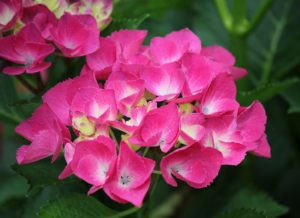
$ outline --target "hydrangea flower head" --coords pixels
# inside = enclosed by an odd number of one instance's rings
[[[173,32],[163,37],[153,37],[148,45],[143,44],[148,32],[144,30],[120,30],[106,37],[99,36],[99,29],[96,21],[91,15],[77,15],[66,13],[55,23],[48,22],[45,28],[31,21],[32,27],[44,34],[39,40],[45,44],[43,37],[53,41],[67,58],[86,56],[86,62],[81,70],[81,75],[64,81],[51,88],[43,96],[43,104],[29,120],[23,121],[16,131],[32,143],[28,146],[24,145],[18,150],[17,161],[21,164],[33,162],[51,156],[56,159],[61,150],[67,164],[58,178],[63,179],[72,174],[91,185],[88,195],[102,189],[112,199],[120,203],[130,203],[140,208],[151,184],[151,174],[160,170],[165,182],[175,187],[179,179],[194,188],[205,188],[214,181],[223,165],[239,165],[248,153],[269,158],[271,155],[265,132],[266,116],[263,106],[257,101],[246,107],[240,105],[236,98],[237,89],[234,81],[247,74],[246,70],[235,66],[235,59],[231,53],[224,48],[215,45],[206,47],[202,46],[201,41],[191,30],[185,29]],[[50,38],[47,38],[47,30],[52,24]],[[83,1],[76,6],[87,5],[91,1]],[[29,18],[34,21],[37,15],[44,12],[38,12]],[[49,115],[43,117],[46,110]],[[69,130],[73,132],[71,138]]]

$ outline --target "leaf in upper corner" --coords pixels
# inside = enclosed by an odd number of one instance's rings
[[[146,19],[150,17],[150,15],[148,14],[144,14],[136,18],[115,18],[107,28],[103,31],[101,35],[104,36],[110,35],[113,32],[122,29],[137,29]]]
[[[226,212],[215,217],[216,218],[268,218],[265,215],[254,210],[248,209],[236,209],[238,210],[234,210],[227,212]]]
[[[73,193],[57,199],[50,202],[40,209],[39,216],[41,218],[75,218],[73,217],[80,218],[100,218],[98,217],[104,218],[109,217],[116,214],[118,212],[109,208],[94,198],[86,195],[86,194]]]
[[[279,204],[274,200],[267,194],[266,193],[255,190],[243,189],[236,193],[229,201],[227,205],[223,208],[223,212],[235,210],[246,209],[254,210],[258,212],[266,215],[266,217],[271,218],[275,218],[283,215],[287,213],[288,212],[288,208],[284,206]]]
[[[27,179],[27,181],[30,185],[29,194],[36,193],[34,192],[39,190],[39,189],[49,185],[56,185],[76,182],[77,180],[73,177],[68,178],[63,180],[59,180],[58,177],[59,175],[62,171],[65,165],[64,161],[62,159],[58,159],[57,161],[52,164],[50,163],[50,159],[46,159],[30,164],[22,165],[14,164],[12,167],[13,170]]]
[[[252,91],[242,91],[238,92],[237,98],[239,102],[243,105],[247,105],[251,104],[251,102],[257,99],[258,100],[262,102],[264,102],[270,99],[276,95],[281,93],[282,91],[295,84],[299,82],[299,78],[293,78],[291,79],[287,79],[283,81],[274,82],[270,83],[265,86],[256,89]]]

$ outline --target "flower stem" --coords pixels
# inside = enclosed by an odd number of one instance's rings
[[[25,87],[34,94],[38,94],[38,89],[37,89],[31,85],[28,81],[21,76],[19,75],[20,76],[16,76],[16,77],[24,87]]]
[[[110,127],[109,130],[110,135],[113,139],[117,147],[118,148],[119,148],[118,143],[118,142],[114,133],[112,129]]]
[[[144,158],[145,157],[149,150],[149,147],[146,147],[143,153]]]
[[[157,170],[155,170],[151,173],[161,175],[162,174],[161,171]]]
[[[224,26],[229,32],[232,27],[232,17],[229,10],[227,5],[226,0],[215,0],[215,5],[222,22]]]

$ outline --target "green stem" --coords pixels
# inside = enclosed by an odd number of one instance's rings
[[[232,31],[230,31],[239,35],[243,35],[247,30],[248,24],[248,22],[246,18],[247,14],[247,0],[234,0],[233,3],[232,12],[233,22]]]
[[[146,147],[143,153],[144,158],[148,152],[150,147]]]
[[[156,178],[152,187],[150,194],[150,199],[152,197],[155,191],[158,184],[159,179],[161,174],[157,174],[156,177]]]
[[[45,88],[44,84],[42,80],[41,74],[39,73],[37,74],[36,75],[36,79],[39,92],[40,91],[41,91]]]
[[[275,1],[273,0],[264,0],[261,4],[259,8],[258,8],[251,21],[250,22],[247,32],[247,34],[248,34],[255,30],[255,29],[261,21],[264,16],[273,3]]]
[[[109,130],[110,135],[113,139],[117,147],[118,149],[119,147],[118,146],[118,142],[114,133],[112,129],[110,127]]]
[[[20,75],[18,76],[16,76],[16,77],[24,87],[25,87],[34,94],[38,94],[39,90],[34,87],[24,78]]]
[[[230,47],[232,52],[237,59],[236,65],[238,66],[245,67],[247,66],[247,57],[246,53],[247,49],[246,37],[245,36],[234,33],[231,33],[230,36]]]
[[[162,174],[161,171],[157,170],[155,170],[151,173],[161,175]]]
[[[108,218],[119,218],[127,216],[136,212],[141,208],[135,207],[131,207],[133,208],[128,209],[118,213],[118,214],[107,217]]]
[[[263,70],[261,79],[259,83],[259,85],[260,87],[265,85],[268,83],[272,68],[274,57],[275,57],[279,42],[279,41],[281,37],[285,26],[287,21],[287,15],[292,4],[293,0],[291,0],[287,2],[283,11],[283,13],[282,17],[276,25],[276,28],[271,41],[270,48],[270,49],[266,57],[266,59],[263,66]]]
[[[226,0],[216,0],[214,1],[219,15],[224,26],[228,31],[230,31],[232,27],[232,17],[229,10],[227,5]]]

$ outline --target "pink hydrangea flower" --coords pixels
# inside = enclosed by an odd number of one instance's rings
[[[90,75],[85,75],[87,76],[75,77],[77,78],[67,80],[58,84],[49,90],[43,97],[43,101],[49,105],[49,106],[61,121],[63,123],[66,125],[71,125],[72,123],[71,115],[70,114],[72,101],[76,93],[82,88],[99,88],[99,87],[94,77]]]
[[[144,49],[141,46],[147,34],[147,31],[141,30],[120,30],[120,31],[112,33],[112,35],[108,37],[104,38],[100,37],[100,45],[101,45],[97,51],[87,56],[87,64],[89,68],[93,71],[98,79],[107,79],[110,74],[113,70],[119,70],[119,64],[121,63],[128,64],[139,63],[147,61],[146,57],[142,54],[141,54]]]
[[[86,56],[88,68],[95,72],[95,75],[97,79],[107,79],[109,75],[112,71],[112,67],[113,65],[116,61],[116,46],[114,42],[109,38],[106,38],[100,37],[100,42],[99,42],[101,46],[98,50],[93,53]]]
[[[54,52],[54,47],[51,45],[45,42],[40,33],[34,24],[29,24],[24,27],[15,35],[10,35],[0,39],[0,57],[1,57],[22,66],[9,66],[4,68],[3,72],[9,75],[18,75],[24,73],[35,73],[43,71],[50,67],[51,63],[49,62],[45,62],[44,58]]]
[[[155,37],[151,40],[149,48],[149,55],[152,61],[157,64],[162,65],[175,62],[181,59],[185,53],[194,53],[198,54],[201,50],[201,41],[193,32],[186,28],[179,31],[172,32],[164,37]]]
[[[44,39],[51,40],[52,36],[50,30],[54,27],[56,26],[57,22],[55,15],[45,6],[41,4],[23,8],[23,14],[21,18],[21,19],[24,24],[33,23],[40,32]]]
[[[181,120],[180,124],[181,129],[180,133],[181,141],[183,144],[187,144],[189,145],[200,141],[203,137],[206,131],[204,126],[205,118],[201,113],[186,113],[181,116]]]
[[[200,103],[200,109],[202,113],[208,116],[217,116],[223,114],[227,112],[233,112],[237,110],[239,106],[239,105],[235,98],[236,98],[236,87],[234,81],[232,77],[226,73],[222,73],[224,74],[219,74],[211,83],[203,95],[203,96]]]
[[[24,145],[17,151],[17,160],[20,164],[33,162],[52,155],[54,161],[63,147],[66,166],[58,178],[63,179],[73,174],[91,185],[88,195],[102,189],[112,199],[121,203],[131,203],[137,207],[141,206],[151,182],[151,175],[155,166],[155,161],[140,155],[141,152],[152,157],[158,157],[163,178],[170,185],[177,186],[177,178],[196,188],[203,188],[209,186],[217,176],[222,165],[239,165],[248,153],[269,158],[271,153],[265,132],[266,114],[262,104],[255,100],[249,107],[241,107],[236,99],[236,86],[235,81],[246,74],[245,70],[234,66],[236,60],[226,49],[219,46],[211,46],[202,48],[200,39],[188,29],[179,30],[162,37],[155,37],[150,41],[150,45],[143,45],[147,32],[143,30],[121,30],[106,37],[100,37],[94,18],[88,15],[72,15],[67,13],[60,18],[57,24],[52,14],[40,4],[26,9],[24,19],[28,24],[19,33],[8,40],[17,40],[20,34],[28,44],[37,43],[52,46],[46,43],[43,37],[54,42],[66,57],[86,56],[86,62],[81,71],[80,76],[59,83],[44,94],[42,106],[36,110],[32,117],[24,121],[15,130],[31,142],[29,146]],[[17,63],[26,64],[20,61],[19,47],[24,45],[9,43],[1,46],[0,54]],[[29,38],[29,27],[38,33],[33,40]],[[153,147],[160,147],[161,155],[153,155]],[[37,68],[45,56],[40,56],[33,65]],[[67,127],[74,133],[71,140]]]
[[[222,161],[222,156],[220,152],[212,148],[205,148],[200,145],[196,143],[190,146],[186,146],[182,148],[178,149],[173,152],[162,158],[160,165],[163,177],[167,183],[173,186],[177,186],[177,183],[173,176],[187,183],[192,187],[197,188],[202,188],[206,187],[211,184],[217,175],[220,169]]]
[[[107,180],[112,174],[117,156],[116,151],[116,146],[112,139],[100,135],[97,139],[93,140],[84,141],[77,143],[73,149],[69,147],[68,150],[69,156],[67,156],[68,166],[71,170],[73,174],[82,179],[88,183],[92,185],[91,190],[99,189],[103,187]]]
[[[235,58],[234,57],[229,51],[224,48],[220,46],[214,45],[202,48],[201,53],[203,55],[209,58],[215,62],[215,64],[219,64],[221,68],[220,72],[226,72],[230,73],[233,77],[235,79],[239,79],[243,77],[247,74],[247,71],[243,68],[238,67],[234,66],[235,62]]]
[[[108,90],[113,90],[115,94],[115,98],[117,106],[120,112],[125,115],[128,115],[131,108],[135,106],[140,100],[144,94],[144,81],[140,79],[134,75],[123,72],[118,72],[110,75],[105,84],[105,89]]]
[[[185,83],[182,92],[183,97],[180,101],[187,102],[191,102],[192,100],[199,99],[204,90],[208,87],[215,75],[215,72],[218,70],[216,66],[208,59],[200,55],[194,54],[187,54],[189,55],[185,55],[182,59],[181,66],[182,71],[185,76]]]
[[[108,195],[114,200],[121,203],[125,203],[129,202],[133,204],[138,207],[141,207],[144,198],[150,186],[151,174],[155,166],[155,162],[151,159],[140,156],[128,147],[127,143],[121,142],[120,146],[120,150],[114,172],[109,178],[107,182],[104,186],[104,192]]]
[[[4,31],[8,30],[14,26],[17,20],[20,16],[22,11],[22,1],[20,0],[1,0],[0,3],[0,33]]]
[[[17,126],[16,132],[31,142],[29,146],[25,145],[21,146],[17,151],[17,162],[20,164],[31,163],[47,157],[52,156],[52,161],[56,160],[62,147],[64,143],[70,140],[70,135],[67,128],[61,123],[54,113],[50,109],[47,104],[42,104],[34,113],[32,117],[24,121]]]
[[[167,152],[176,144],[179,134],[179,122],[180,116],[177,107],[174,103],[169,103],[169,104],[153,110],[146,114],[138,129],[134,132],[132,137],[129,140],[130,143],[136,144],[142,146],[148,146],[152,147],[159,146],[163,152]]]
[[[142,70],[141,77],[144,80],[146,89],[150,92],[159,97],[155,100],[157,101],[162,101],[167,99],[171,99],[177,97],[181,93],[185,80],[184,75],[180,70],[178,65],[176,64],[168,64],[170,65],[165,65],[162,67],[148,67]]]
[[[96,51],[99,47],[99,31],[95,20],[92,16],[88,15],[72,15],[66,12],[59,20],[57,26],[52,29],[52,36],[53,40],[56,45],[62,52],[66,57],[77,57],[87,55],[92,53]]]

